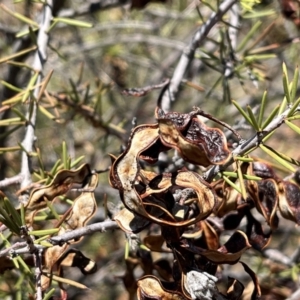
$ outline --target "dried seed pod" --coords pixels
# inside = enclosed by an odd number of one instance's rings
[[[166,282],[164,283],[169,287],[167,288],[162,285],[164,284],[157,277],[149,275],[149,276],[142,277],[142,278],[138,280],[137,285],[138,285],[137,294],[138,300],[149,300],[147,299],[164,300],[168,299],[177,300],[183,300],[187,299],[183,296],[183,294],[177,290],[176,284],[174,284]]]
[[[91,176],[87,176],[89,180],[84,187],[85,191],[78,197],[74,201],[73,208],[70,213],[66,220],[66,224],[59,229],[58,235],[60,235],[71,229],[72,230],[83,227],[90,220],[94,214],[96,209],[96,202],[94,196],[94,189],[96,188],[98,181],[98,174],[92,174]],[[73,244],[80,241],[81,239],[78,240],[70,240],[69,242],[62,245],[57,245],[47,248],[44,253],[44,270],[50,274],[52,274],[54,268],[60,270],[60,265],[65,254],[70,244]],[[51,276],[46,276],[42,275],[42,289],[44,290],[48,288],[51,282]],[[86,265],[87,270],[86,268],[85,272],[89,272],[89,268],[94,269],[90,264],[90,266]]]
[[[275,229],[278,227],[279,221],[278,217],[276,212],[279,201],[279,192],[277,182],[273,179],[266,179],[258,182],[254,181],[249,181],[248,184],[247,190],[255,205],[258,211],[263,215],[271,229]]]
[[[295,184],[290,182],[284,181],[282,181],[278,183],[279,195],[279,201],[278,205],[281,213],[283,217],[292,221],[293,221],[299,225],[300,225],[300,188]]]
[[[47,208],[47,203],[52,200],[56,197],[64,194],[70,189],[73,184],[83,184],[87,178],[91,173],[89,165],[85,164],[75,170],[62,170],[58,172],[50,184],[46,186],[34,189],[31,193],[29,200],[25,207],[26,211],[26,220],[31,223],[33,217],[36,212],[41,210]]]
[[[238,262],[241,256],[247,249],[251,248],[248,238],[244,232],[240,231],[236,231],[229,239],[228,241],[217,250],[209,250],[198,247],[190,243],[184,246],[190,251],[196,254],[203,256],[213,263],[218,264],[234,264]]]
[[[225,135],[219,128],[211,128],[205,125],[197,116],[198,112],[197,110],[188,114],[182,114],[174,112],[166,113],[166,114],[158,107],[156,111],[156,116],[159,126],[159,133],[162,143],[167,147],[176,149],[185,161],[195,164],[205,166],[225,163],[229,158],[230,153],[228,149]]]
[[[111,169],[110,174],[110,184],[119,190],[122,196],[122,200],[125,206],[131,211],[136,212],[142,215],[146,215],[143,209],[141,209],[141,203],[137,193],[134,188],[135,183],[140,171],[140,166],[138,161],[138,157],[140,153],[146,150],[157,141],[158,137],[158,125],[142,125],[137,127],[136,127],[132,133],[129,143],[126,149],[114,162]]]

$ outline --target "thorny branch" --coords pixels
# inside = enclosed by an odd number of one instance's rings
[[[170,110],[171,105],[171,101],[174,101],[175,97],[185,73],[194,57],[195,52],[196,50],[206,38],[209,32],[217,22],[219,22],[223,16],[238,0],[225,0],[219,7],[217,12],[213,13],[206,23],[203,24],[195,34],[189,44],[184,50],[178,63],[173,74],[169,87],[165,92],[162,101],[162,109],[166,112]]]
[[[95,232],[104,232],[107,230],[119,229],[119,227],[115,221],[109,220],[89,225],[72,231],[67,232],[61,235],[53,237],[48,240],[54,245],[58,244],[60,245],[69,241],[73,239],[77,239],[83,236],[91,234]]]
[[[25,136],[23,140],[22,145],[25,151],[22,152],[22,157],[21,174],[22,176],[21,189],[30,185],[32,181],[31,174],[31,164],[30,153],[33,152],[33,148],[35,140],[35,128],[37,109],[37,104],[35,100],[39,94],[40,88],[39,84],[42,82],[43,74],[43,68],[47,58],[46,52],[49,39],[48,30],[50,26],[52,15],[53,0],[47,0],[43,6],[42,19],[39,30],[37,38],[37,44],[38,48],[36,51],[32,67],[38,74],[36,82],[36,86],[37,86],[34,90],[32,99],[29,100],[29,104],[27,116],[28,122],[26,129]]]
[[[233,5],[229,11],[230,21],[230,25],[228,29],[228,33],[230,46],[230,53],[232,57],[226,61],[226,64],[224,74],[225,77],[231,77],[234,71],[234,60],[235,52],[237,45],[237,37],[239,30],[239,6],[237,3]]]
[[[105,220],[105,221],[92,224],[75,230],[69,231],[63,234],[50,238],[48,241],[54,245],[62,245],[67,242],[71,240],[75,240],[81,237],[97,232],[104,232],[110,230],[119,229],[119,227],[115,221],[109,220]],[[29,253],[32,253],[28,246],[27,242],[18,242],[9,247],[4,250],[0,251],[0,257],[8,256],[9,254],[18,255]],[[39,251],[45,248],[44,246],[40,245],[34,245],[35,251]]]
[[[237,148],[232,151],[232,156],[230,160],[223,165],[216,165],[203,174],[203,177],[209,182],[211,182],[213,178],[217,175],[217,173],[223,170],[224,170],[234,162],[234,157],[237,156],[245,154],[248,151],[253,148],[254,148],[258,147],[260,143],[263,143],[263,139],[269,134],[284,123],[285,118],[287,117],[290,111],[290,107],[288,109],[271,121],[271,123],[261,132],[256,133],[253,137],[247,140],[242,142]]]

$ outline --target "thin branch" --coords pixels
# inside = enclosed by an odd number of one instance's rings
[[[263,138],[267,136],[270,133],[283,124],[286,117],[289,113],[290,112],[290,108],[287,109],[287,110],[280,115],[275,118],[263,131],[256,134],[251,138],[241,143],[237,148],[232,151],[232,156],[230,160],[223,165],[218,165],[214,166],[202,175],[209,182],[211,182],[213,178],[217,175],[218,172],[225,169],[231,165],[234,161],[234,157],[236,156],[240,156],[247,152],[249,150],[253,148],[258,147],[260,143],[262,143]]]
[[[240,11],[239,6],[237,3],[233,5],[229,11],[230,23],[229,21],[230,25],[228,31],[229,36],[232,49],[235,50],[237,46],[237,35],[239,31],[240,22],[239,17]]]
[[[290,297],[285,300],[296,300],[300,299],[300,288],[298,288]]]
[[[32,66],[34,70],[39,73],[36,82],[37,87],[35,89],[33,93],[33,97],[30,101],[29,107],[27,115],[28,120],[28,124],[26,128],[25,136],[21,146],[27,151],[23,151],[22,155],[21,176],[23,177],[21,184],[21,189],[30,185],[32,181],[31,174],[31,159],[29,154],[33,152],[33,148],[35,140],[35,128],[37,109],[37,105],[35,101],[39,94],[40,90],[40,84],[42,81],[43,76],[42,71],[47,58],[46,52],[49,39],[49,36],[47,32],[50,26],[51,21],[52,17],[52,12],[53,0],[47,0],[43,7],[43,12],[42,19],[39,30],[37,38],[37,44],[38,48],[36,51],[33,64]]]
[[[83,236],[89,235],[96,232],[105,232],[108,230],[120,229],[118,225],[115,221],[109,220],[105,220],[105,221],[92,224],[81,228],[66,232],[64,234],[52,237],[48,240],[51,244],[56,245],[61,245],[68,242],[70,240],[75,240]],[[38,244],[34,244],[34,249],[28,246],[28,242],[18,242],[11,246],[1,251],[0,252],[0,257],[11,255],[15,256],[16,255],[31,254],[35,255],[43,249],[48,248]]]
[[[287,256],[280,251],[276,249],[272,249],[268,248],[263,250],[262,253],[264,256],[265,257],[275,262],[280,263],[286,266],[291,267],[295,264],[291,261],[290,257]]]
[[[162,101],[162,109],[165,111],[169,111],[171,106],[171,101],[174,100],[179,88],[181,82],[194,56],[196,50],[206,38],[209,32],[214,26],[218,22],[220,21],[223,16],[238,0],[225,0],[219,7],[217,12],[213,13],[209,19],[202,25],[194,35],[188,46],[186,46],[182,54],[179,62],[173,74],[170,84],[169,88],[164,94]]]
[[[50,238],[48,241],[54,245],[61,245],[69,241],[70,240],[77,239],[83,236],[93,234],[91,233],[100,232],[104,232],[108,230],[118,229],[119,227],[115,221],[109,220],[105,220],[105,221],[89,225],[72,231],[67,232],[61,235]]]
[[[237,3],[233,5],[229,11],[230,22],[230,25],[228,29],[228,33],[230,46],[230,52],[231,56],[229,60],[227,60],[225,69],[224,74],[225,78],[230,78],[234,72],[234,64],[235,52],[237,45],[237,37],[239,30],[239,24],[240,26],[239,19],[239,13],[240,13],[239,9],[239,5]]]
[[[36,287],[36,300],[41,300],[43,299],[42,282],[41,283],[42,275],[42,250],[37,250],[34,254],[35,275]]]
[[[15,243],[9,247],[5,249],[0,251],[0,257],[2,257],[10,255],[10,253],[15,253],[13,252],[17,250],[16,249],[22,248],[26,247],[27,244],[26,242],[17,242]],[[26,254],[27,252],[28,254],[28,249],[26,248],[27,250]]]
[[[0,188],[2,188],[12,185],[19,184],[21,183],[23,178],[21,174],[17,174],[19,175],[12,176],[14,177],[6,178],[0,181]]]

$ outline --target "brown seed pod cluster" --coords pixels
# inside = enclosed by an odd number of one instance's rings
[[[127,259],[127,271],[124,277],[124,283],[131,295],[136,289],[139,300],[153,299],[243,299],[244,287],[238,279],[228,278],[227,292],[219,292],[216,275],[221,272],[220,265],[241,263],[246,273],[248,273],[254,285],[250,299],[257,299],[262,295],[256,274],[240,259],[244,252],[251,248],[261,251],[269,244],[273,231],[278,228],[279,220],[278,211],[283,217],[300,224],[299,206],[300,190],[297,184],[280,179],[268,164],[257,161],[237,164],[244,177],[257,179],[243,179],[239,176],[230,179],[238,189],[229,184],[223,177],[210,183],[206,182],[200,174],[184,167],[171,173],[150,171],[144,166],[156,163],[161,152],[176,151],[186,163],[204,167],[225,164],[231,157],[224,134],[219,128],[211,128],[204,124],[199,117],[203,112],[197,108],[189,113],[165,112],[158,106],[155,113],[157,123],[153,124],[144,124],[133,128],[127,147],[119,157],[112,157],[112,166],[110,172],[110,184],[119,191],[124,207],[114,218],[122,229],[129,234],[148,229],[142,243],[152,252],[168,253],[172,255],[173,261],[162,259],[155,261],[141,250],[138,257]],[[133,284],[135,266],[141,266],[145,275]],[[253,208],[263,216],[267,225],[261,223],[253,213]],[[220,238],[225,229],[232,233],[225,243]],[[242,186],[245,193],[237,192]],[[242,219],[246,225],[241,226]]]
[[[98,175],[91,172],[89,165],[85,164],[75,170],[60,170],[48,185],[33,189],[25,206],[25,224],[23,229],[29,238],[28,231],[32,226],[35,230],[36,223],[34,219],[37,214],[52,205],[54,201],[57,201],[59,196],[64,196],[75,184],[81,184],[84,191],[73,201],[73,205],[67,210],[54,227],[58,230],[56,234],[59,236],[67,232],[84,227],[94,214],[96,210],[96,203],[94,195],[94,190],[98,183]],[[63,277],[63,267],[66,266],[78,267],[84,275],[94,273],[97,269],[96,263],[92,260],[86,257],[78,250],[74,248],[70,249],[70,245],[79,242],[82,238],[75,240],[70,240],[66,244],[49,246],[41,253],[41,288],[44,292],[50,286],[53,276]],[[0,257],[1,266],[0,273],[14,267],[13,263],[7,261],[7,257]],[[32,259],[26,261],[30,266],[34,265]],[[60,289],[65,290],[61,283]],[[34,230],[31,235],[34,236]]]

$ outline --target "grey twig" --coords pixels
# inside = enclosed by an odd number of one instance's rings
[[[49,242],[55,245],[59,244],[60,245],[69,241],[70,240],[77,239],[83,236],[93,234],[91,233],[100,232],[104,232],[108,230],[118,229],[119,227],[115,221],[109,220],[105,220],[105,221],[93,224],[74,230],[65,233],[61,235],[56,236],[49,239]]]
[[[231,54],[229,59],[227,59],[224,74],[225,77],[231,77],[234,71],[234,64],[235,52],[237,45],[237,36],[239,29],[239,13],[240,13],[239,9],[239,5],[237,3],[233,5],[229,11],[229,18],[230,16],[228,32],[230,47]]]
[[[290,297],[285,300],[296,300],[300,299],[300,288],[298,288]]]
[[[27,243],[25,242],[17,242],[15,243],[9,247],[5,249],[0,251],[0,257],[8,256],[10,253],[14,253],[16,250],[17,249],[26,247]],[[28,250],[27,248],[27,252],[28,254]]]
[[[34,256],[35,273],[36,287],[36,300],[41,300],[43,299],[43,295],[41,282],[42,274],[42,250],[38,250],[33,254]]]
[[[39,94],[40,89],[39,84],[41,83],[43,76],[42,71],[47,57],[46,52],[49,39],[48,30],[50,26],[52,15],[53,0],[46,0],[43,7],[42,18],[37,38],[37,45],[38,47],[35,54],[34,61],[32,66],[35,71],[39,73],[37,78],[36,85],[37,86],[34,90],[33,95],[33,99],[30,100],[29,107],[27,115],[27,119],[28,123],[26,129],[25,136],[22,142],[22,146],[26,150],[22,152],[21,177],[22,176],[21,188],[24,188],[30,185],[32,181],[31,174],[31,165],[30,153],[33,152],[33,148],[35,140],[35,125],[36,121],[37,105],[34,98],[37,98]]]
[[[195,51],[207,37],[209,32],[218,21],[220,21],[223,16],[238,0],[225,0],[219,7],[217,12],[213,13],[209,19],[200,27],[194,35],[188,46],[186,46],[177,65],[170,83],[169,87],[164,94],[162,101],[162,109],[165,111],[169,111],[171,106],[171,101],[175,100],[175,96],[178,91],[179,87],[184,75],[187,70],[189,65],[194,57]]]
[[[105,221],[92,224],[75,230],[69,231],[61,235],[50,238],[48,241],[54,245],[60,245],[66,243],[70,240],[77,239],[83,236],[91,234],[97,232],[104,232],[110,230],[118,229],[119,227],[115,221],[109,220],[105,220]],[[10,247],[0,251],[0,257],[11,255],[33,254],[36,256],[38,252],[39,252],[46,247],[36,244],[34,246],[34,252],[32,248],[28,246],[28,242],[24,241],[25,242],[17,242]]]
[[[23,178],[21,174],[17,174],[19,175],[12,176],[14,177],[6,178],[0,181],[0,188],[2,188],[12,185],[16,184],[20,184],[21,183]]]
[[[284,254],[280,251],[276,249],[272,249],[268,248],[268,249],[263,250],[263,252],[262,252],[264,256],[265,257],[275,262],[283,264],[289,267],[292,267],[294,264],[289,257]]]
[[[239,29],[240,22],[239,17],[240,11],[239,6],[236,2],[231,8],[229,11],[229,15],[230,19],[229,22],[230,28],[229,26],[228,32],[232,49],[235,50],[237,46],[237,36]]]

